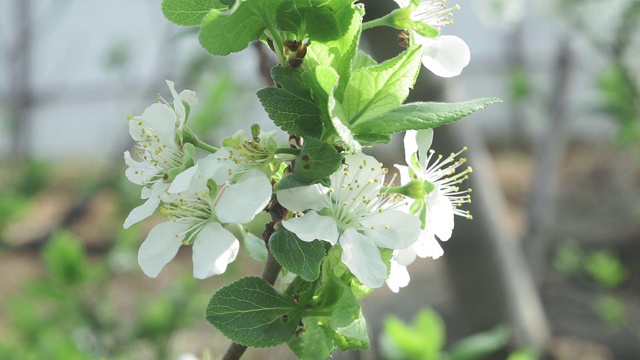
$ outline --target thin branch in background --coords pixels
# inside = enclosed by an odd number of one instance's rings
[[[537,151],[535,155],[535,169],[527,212],[528,220],[528,227],[524,243],[524,250],[530,262],[534,276],[539,283],[542,279],[542,275],[545,271],[547,254],[551,244],[550,229],[553,223],[557,209],[556,197],[562,160],[564,159],[570,131],[571,118],[567,115],[568,109],[568,96],[571,79],[571,71],[573,67],[573,61],[569,39],[565,38],[560,43],[560,48],[555,67],[554,74],[555,81],[550,99],[548,126],[541,137],[536,147]]]
[[[15,0],[15,17],[19,28],[17,37],[10,52],[11,80],[10,84],[11,94],[10,108],[11,130],[12,132],[10,150],[10,158],[12,163],[17,164],[22,164],[30,157],[29,148],[31,123],[30,110],[34,104],[31,86],[32,54],[32,33],[30,25],[31,21],[31,0]]]
[[[521,89],[522,84],[522,74],[526,73],[526,63],[524,51],[524,21],[520,20],[509,34],[506,41],[507,48],[506,55],[509,71],[508,76],[510,77],[509,81],[512,86],[510,106],[510,122],[512,130],[510,145],[524,150],[523,147],[527,145],[528,138],[525,125],[526,116],[525,109],[523,102],[527,95],[525,90]]]

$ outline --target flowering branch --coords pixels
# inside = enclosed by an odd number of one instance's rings
[[[366,323],[358,300],[385,283],[396,292],[410,281],[405,267],[417,257],[437,257],[443,254],[438,242],[450,239],[455,215],[471,218],[460,206],[470,202],[469,189],[459,188],[472,170],[460,168],[465,160],[456,158],[460,153],[443,158],[428,152],[434,128],[458,120],[499,100],[480,99],[459,103],[404,103],[423,65],[440,77],[457,76],[469,62],[469,48],[456,36],[440,36],[440,29],[450,21],[450,11],[458,8],[437,0],[395,0],[400,7],[379,20],[363,25],[364,5],[352,1],[306,2],[283,0],[188,2],[181,0],[163,0],[162,10],[168,19],[181,26],[200,26],[199,43],[211,54],[221,56],[242,50],[255,40],[262,40],[277,56],[280,64],[271,69],[274,86],[258,90],[257,96],[273,124],[289,135],[291,149],[277,146],[275,131],[264,132],[255,124],[248,135],[242,130],[225,139],[217,149],[201,141],[186,123],[192,107],[198,104],[194,91],[185,90],[178,94],[168,80],[173,102],[162,100],[146,109],[141,116],[130,118],[130,134],[136,142],[136,153],[125,152],[128,179],[142,186],[140,196],[146,202],[131,211],[124,224],[125,229],[152,215],[157,208],[167,220],[152,229],[140,247],[137,260],[147,276],[156,277],[182,246],[193,247],[193,276],[202,279],[223,273],[240,251],[240,241],[226,228],[246,224],[266,208],[271,217],[260,239],[244,230],[240,232],[242,242],[252,259],[266,262],[262,277],[245,277],[216,291],[206,309],[206,319],[233,342],[222,359],[239,359],[248,347],[267,347],[286,343],[299,358],[329,358],[335,349],[352,350],[369,348]],[[358,48],[361,31],[380,24],[407,31],[404,52],[379,64]],[[400,165],[401,185],[385,184],[387,169],[374,158],[362,153],[362,148],[390,142],[392,134],[405,131],[406,166]],[[278,289],[273,287],[281,270],[285,271]],[[308,342],[322,344],[311,349]]]

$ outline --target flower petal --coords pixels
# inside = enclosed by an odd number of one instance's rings
[[[426,168],[427,164],[426,164],[428,156],[427,155],[430,148],[432,144],[433,138],[433,133],[434,133],[433,129],[422,130],[416,131],[416,140],[418,148],[418,158],[421,168],[422,173]]]
[[[394,167],[396,167],[398,171],[400,178],[401,184],[406,184],[411,181],[411,177],[409,173],[409,169],[407,166],[396,164],[394,164]]]
[[[191,188],[192,181],[195,176],[200,175],[201,177],[197,164],[185,170],[178,174],[172,182],[169,188],[168,187],[168,192],[173,193],[178,193],[186,191]],[[203,181],[206,183],[206,180]]]
[[[379,250],[372,241],[352,228],[349,228],[344,231],[339,240],[339,242],[343,249],[341,259],[349,269],[358,279],[361,283],[370,288],[376,288],[381,287],[387,277],[387,267],[382,260]]]
[[[417,256],[424,258],[431,257],[429,258],[437,259],[442,256],[444,252],[438,241],[436,239],[433,233],[429,231],[423,230],[418,241],[411,247],[415,252]]]
[[[408,266],[414,262],[417,254],[415,247],[417,242],[412,245],[404,249],[396,250],[394,252],[394,260],[399,264],[403,266]]]
[[[320,185],[313,185],[309,186],[304,186],[286,189],[277,191],[277,196],[278,202],[288,210],[298,212],[310,209],[318,211],[322,210],[327,205],[325,196]]]
[[[209,155],[198,161],[197,165],[202,175],[205,179],[213,179],[218,184],[226,183],[234,173],[237,166],[230,158],[230,155],[227,149],[223,148],[219,148],[217,152]]]
[[[182,100],[177,93],[174,86],[174,82],[170,81],[171,80],[166,80],[166,82],[174,99],[173,106],[174,104],[174,110],[178,120],[177,127],[178,130],[182,130],[185,120],[185,108]]]
[[[339,235],[336,222],[331,216],[322,216],[312,210],[301,217],[295,217],[283,221],[282,224],[286,229],[296,234],[301,240],[309,242],[316,240],[324,240],[329,242],[334,246],[338,240]]]
[[[364,232],[365,236],[373,240],[376,245],[380,247],[392,249],[403,249],[414,243],[417,239],[420,233],[420,221],[414,216],[404,212],[396,210],[388,210],[381,212],[376,212],[361,221],[361,223],[364,227]]]
[[[272,191],[271,183],[264,173],[256,169],[252,169],[244,173],[236,183],[231,185],[225,189],[216,206],[216,214],[219,220],[224,223],[246,223],[252,220],[255,215],[262,211],[271,199]]]
[[[133,209],[127,217],[123,225],[124,228],[127,229],[131,226],[143,220],[152,215],[160,203],[160,196],[168,187],[170,185],[161,181],[154,183],[151,190],[151,194],[145,203]]]
[[[203,227],[194,241],[192,258],[193,262],[193,277],[200,279],[204,279],[211,276],[224,273],[228,264],[235,260],[239,249],[239,243],[235,237],[218,223],[212,222]]]
[[[169,107],[160,103],[156,103],[148,106],[140,117],[135,117],[129,120],[129,128],[130,134],[135,141],[147,141],[149,136],[154,136],[153,142],[168,145],[175,144],[174,134],[175,136],[177,118],[175,112]],[[153,133],[149,134],[149,129],[153,129]]]
[[[424,66],[436,75],[442,77],[453,77],[459,75],[465,66],[467,66],[470,60],[470,51],[468,45],[461,39],[455,36],[445,35],[432,39],[416,36],[417,42],[423,44],[423,53],[422,62]]]
[[[151,278],[155,278],[166,264],[174,258],[179,249],[182,244],[182,240],[189,225],[169,221],[156,225],[149,233],[147,237],[140,247],[138,254],[138,262],[144,273]]]
[[[124,151],[124,157],[126,165],[129,166],[125,171],[125,174],[128,180],[135,184],[142,185],[146,184],[150,180],[162,170],[152,165],[147,161],[143,161],[139,162],[133,159],[129,151]]]
[[[408,165],[411,165],[411,160],[414,154],[418,152],[418,145],[416,137],[418,131],[414,130],[407,130],[403,139],[404,148],[405,156],[405,160]]]
[[[182,101],[187,103],[190,106],[196,106],[198,105],[198,101],[196,96],[196,92],[195,92],[191,90],[183,90],[179,95],[179,97]]]
[[[436,187],[427,197],[427,226],[429,231],[437,236],[442,241],[446,241],[451,237],[454,226],[454,215],[453,206],[448,198]]]
[[[407,270],[406,266],[401,265],[393,259],[391,259],[390,268],[390,273],[386,283],[390,290],[395,293],[398,293],[400,288],[406,287],[410,281],[410,276]]]

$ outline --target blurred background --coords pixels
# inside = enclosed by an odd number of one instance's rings
[[[473,221],[457,218],[453,238],[445,244],[444,258],[419,260],[410,267],[412,283],[396,295],[382,288],[362,301],[370,329],[371,351],[336,353],[338,359],[428,359],[420,349],[425,343],[451,358],[519,358],[580,359],[638,359],[640,347],[640,60],[640,1],[550,0],[459,0],[454,23],[442,31],[463,38],[471,48],[472,62],[456,79],[440,79],[423,70],[410,100],[461,101],[479,97],[500,97],[504,102],[436,131],[435,150],[444,154],[468,146],[467,156],[472,167]],[[259,274],[262,266],[242,254],[224,275],[198,282],[191,277],[190,249],[183,249],[155,280],[144,277],[137,264],[137,248],[157,219],[151,219],[125,232],[121,224],[130,210],[140,204],[139,188],[125,180],[122,153],[133,145],[128,132],[127,115],[138,115],[160,95],[170,99],[164,79],[174,80],[178,90],[195,89],[201,105],[194,109],[188,124],[212,144],[257,122],[266,130],[274,129],[255,96],[255,90],[267,86],[266,71],[274,60],[261,43],[225,58],[209,57],[197,42],[197,29],[179,28],[163,18],[159,0],[78,1],[74,0],[5,0],[0,5],[0,179],[0,359],[175,359],[186,353],[217,358],[229,344],[202,316],[209,298],[218,288],[242,276]],[[394,29],[372,29],[361,39],[377,60],[383,60],[401,51]],[[285,345],[274,348],[247,351],[247,359],[294,358]],[[370,20],[396,8],[394,1],[363,0]],[[389,165],[402,159],[401,136],[391,144],[376,150]]]

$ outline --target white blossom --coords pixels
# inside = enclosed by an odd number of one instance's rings
[[[141,193],[141,199],[147,199],[145,203],[132,210],[124,223],[124,228],[128,228],[132,225],[146,218],[152,214],[160,203],[160,196],[168,189],[170,185],[165,178],[168,172],[182,165],[185,155],[184,149],[180,138],[182,129],[186,120],[186,112],[183,101],[192,106],[197,104],[195,93],[189,90],[184,90],[178,95],[174,88],[174,83],[166,80],[174,99],[172,106],[165,102],[158,102],[148,107],[141,116],[129,118],[129,133],[135,141],[136,154],[141,160],[135,161],[128,150],[124,154],[125,162],[128,166],[125,174],[130,181],[143,186]]]
[[[223,225],[230,223],[247,223],[268,204],[272,193],[270,181],[264,173],[256,169],[250,169],[236,173],[230,170],[228,162],[209,157],[206,161],[201,160],[196,165],[177,176],[172,185],[182,190],[178,192],[167,192],[161,196],[162,203],[161,212],[169,220],[154,227],[139,249],[138,261],[145,274],[151,277],[156,277],[165,265],[174,258],[181,245],[193,245],[193,276],[202,279],[225,272],[227,265],[235,259],[239,248],[239,242]]]
[[[409,276],[405,266],[412,264],[416,257],[438,259],[444,252],[437,239],[441,241],[446,241],[450,239],[454,226],[454,215],[472,218],[469,212],[459,208],[462,204],[470,202],[470,189],[460,190],[459,186],[468,176],[472,169],[468,167],[461,171],[457,171],[460,166],[467,162],[465,158],[455,159],[461,152],[451,154],[446,158],[440,155],[435,157],[435,152],[430,149],[433,136],[433,129],[417,131],[413,130],[407,131],[404,139],[406,166],[396,165],[399,170],[402,184],[406,184],[413,181],[428,185],[420,187],[429,189],[422,194],[422,198],[416,199],[412,207],[414,213],[419,216],[422,224],[421,232],[417,241],[409,247],[395,251],[393,256],[390,276],[386,283],[395,293],[399,288],[408,285]]]
[[[423,36],[411,29],[409,29],[412,34],[412,40],[421,45],[423,50],[422,62],[424,66],[436,75],[442,77],[453,77],[459,75],[468,64],[470,60],[470,51],[468,46],[463,40],[456,36],[448,35],[441,35],[431,38]],[[410,19],[415,22],[421,22],[439,30],[446,25],[452,23],[451,16],[451,11],[459,8],[458,4],[450,8],[446,0],[421,0],[417,6],[413,5],[411,0],[393,0],[402,8],[412,8]]]
[[[282,222],[283,226],[304,241],[322,240],[327,241],[333,245],[338,244],[343,248],[341,259],[360,282],[371,288],[376,288],[382,285],[387,276],[387,267],[381,257],[379,248],[402,249],[414,243],[419,235],[419,219],[399,209],[405,202],[404,197],[394,194],[381,193],[386,170],[375,158],[360,153],[353,155],[346,155],[344,164],[340,170],[330,176],[331,186],[314,185],[281,190],[277,192],[278,202],[289,210],[299,214]]]

